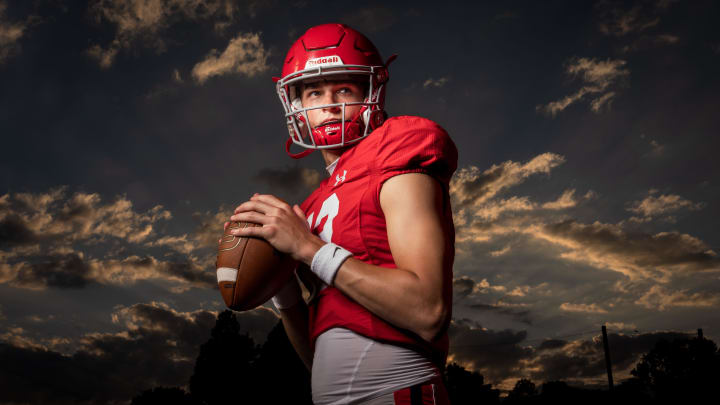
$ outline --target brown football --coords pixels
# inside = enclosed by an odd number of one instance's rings
[[[279,252],[263,239],[255,238],[239,237],[231,234],[230,230],[250,226],[261,226],[257,224],[241,222],[231,222],[225,230],[219,245],[216,265],[218,284],[222,296],[228,308],[238,311],[243,311],[252,309],[264,303],[285,285],[293,274],[296,263],[289,255]]]

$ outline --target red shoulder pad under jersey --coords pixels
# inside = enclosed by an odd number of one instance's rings
[[[457,167],[457,148],[445,130],[432,121],[421,117],[402,116],[392,118],[386,121],[382,137],[378,140],[376,165],[381,174],[381,183],[395,175],[414,172],[426,173],[447,184]]]

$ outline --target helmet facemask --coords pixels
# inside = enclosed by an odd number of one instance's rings
[[[378,80],[378,72],[385,69],[381,66],[364,66],[342,65],[329,68],[319,67],[300,71],[288,78],[283,78],[277,82],[277,92],[285,110],[286,122],[291,142],[308,149],[336,149],[345,147],[359,141],[365,137],[384,121],[385,115],[382,108],[383,103],[384,83]],[[301,104],[300,91],[303,83],[323,80],[360,82],[361,86],[366,88],[364,101],[326,104],[306,107]],[[315,109],[341,108],[341,122],[311,127],[308,112]],[[348,117],[346,113],[347,107],[357,105],[363,106],[354,116]]]

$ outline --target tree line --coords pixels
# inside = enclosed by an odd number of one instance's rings
[[[539,387],[530,379],[520,379],[505,398],[500,398],[500,391],[485,383],[483,375],[466,369],[455,363],[448,364],[443,375],[452,405],[487,404],[491,405],[592,404],[674,404],[718,396],[714,382],[720,382],[720,352],[713,341],[699,337],[669,341],[661,339],[651,351],[644,355],[631,372],[632,377],[615,386],[613,390],[573,387],[562,381],[546,381]],[[264,344],[259,346],[246,334],[241,333],[235,314],[227,310],[219,314],[209,340],[201,346],[192,375],[187,385],[188,391],[179,387],[156,387],[142,392],[132,399],[132,405],[164,404],[185,405],[269,404],[286,404],[311,405],[310,374],[294,351],[280,322],[270,331]]]

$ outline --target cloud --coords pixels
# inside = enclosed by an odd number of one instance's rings
[[[103,243],[117,246],[123,244],[138,246],[155,236],[154,226],[158,221],[170,219],[171,214],[158,205],[143,213],[134,211],[131,202],[122,196],[109,203],[103,202],[98,194],[78,192],[68,197],[65,187],[60,187],[45,193],[24,193],[6,194],[0,198],[0,282],[12,281],[14,285],[36,288],[47,286],[78,288],[84,286],[88,281],[87,260],[82,252],[78,252],[75,245],[81,245],[88,249]]]
[[[546,209],[561,210],[571,208],[576,206],[578,202],[574,197],[575,191],[574,189],[567,189],[563,193],[557,200],[545,203],[541,206]]]
[[[177,83],[183,83],[183,80],[180,73],[178,69],[174,69],[172,76],[173,81]]]
[[[559,256],[566,260],[582,262],[594,267],[616,271],[634,280],[643,279],[651,279],[661,282],[667,282],[673,275],[686,275],[691,272],[710,271],[720,271],[720,262],[714,252],[710,250],[704,242],[692,236],[676,232],[662,232],[655,234],[627,232],[619,225],[599,223],[583,224],[572,219],[551,224],[530,227],[525,231],[534,237],[554,244],[566,250]]]
[[[466,276],[453,279],[453,291],[454,295],[453,304],[456,308],[460,305],[476,311],[483,311],[496,313],[514,321],[528,325],[532,324],[530,309],[525,308],[529,305],[516,299],[529,295],[542,296],[547,294],[548,283],[542,283],[536,286],[524,285],[517,285],[513,287],[491,284],[485,278],[476,283],[472,278]]]
[[[606,9],[600,9],[601,16],[598,28],[602,34],[620,37],[633,33],[638,33],[659,25],[660,19],[655,12],[655,7],[645,7],[650,5],[647,2],[643,4],[636,5],[628,10],[623,9],[617,4]],[[597,6],[603,6],[600,2]]]
[[[162,280],[169,281],[173,284],[172,291],[181,292],[192,287],[208,289],[213,289],[216,285],[215,275],[191,259],[184,261],[163,261],[150,256],[132,256],[122,259],[86,259],[81,251],[68,254],[34,256],[26,260],[13,263],[0,263],[0,283],[6,283],[14,287],[35,290],[41,290],[48,287],[66,289],[84,288],[93,283],[112,285],[130,285],[143,280]]]
[[[24,22],[13,22],[6,20],[4,14],[7,7],[6,1],[0,1],[0,65],[6,62],[18,49],[18,42],[24,34],[28,24]]]
[[[670,33],[655,33],[661,25],[661,15],[668,10],[673,1],[650,1],[632,2],[605,1],[596,3],[596,10],[598,17],[598,29],[603,34],[621,40],[630,38],[630,43],[620,48],[624,53],[680,43],[680,37]]]
[[[269,186],[274,191],[285,191],[294,194],[301,192],[308,192],[316,188],[324,178],[321,173],[316,170],[294,166],[289,166],[282,169],[274,169],[270,168],[262,169],[254,176],[254,179]]]
[[[96,59],[100,67],[104,69],[111,67],[119,51],[119,42],[113,40],[112,46],[106,49],[97,44],[93,45],[87,50],[87,54],[94,59]]]
[[[429,78],[423,83],[423,88],[432,88],[430,87],[437,88],[442,87],[449,81],[449,77],[441,77],[437,79]]]
[[[630,72],[625,67],[627,61],[619,59],[614,60],[609,58],[605,61],[592,58],[572,58],[566,64],[565,69],[567,74],[573,78],[580,78],[584,85],[578,91],[559,100],[543,105],[536,106],[536,111],[545,113],[554,117],[571,105],[587,97],[591,98],[590,107],[593,112],[600,113],[604,108],[609,109],[616,92],[612,88],[617,87],[620,80],[628,76]]]
[[[232,215],[234,207],[220,206],[216,212],[207,211],[205,212],[197,212],[193,213],[193,218],[199,223],[192,235],[192,239],[197,246],[205,248],[212,247],[215,255],[219,237],[223,234],[223,225],[229,218]]]
[[[114,25],[116,29],[115,38],[105,47],[98,44],[92,45],[88,50],[88,54],[97,60],[102,68],[107,68],[111,66],[119,51],[123,49],[129,49],[138,44],[152,48],[159,52],[163,52],[166,48],[166,41],[163,37],[163,33],[173,24],[179,21],[213,20],[226,21],[232,20],[237,10],[235,3],[229,0],[131,0],[125,1],[95,0],[89,8],[89,12],[98,24],[106,21]]]
[[[531,348],[523,347],[519,344],[525,340],[527,335],[525,331],[515,331],[511,330],[495,331],[484,328],[472,321],[465,319],[453,321],[448,332],[450,337],[450,350],[449,361],[454,361],[469,369],[478,371],[490,382],[494,384],[506,379],[522,375],[523,361],[530,358],[533,352]]]
[[[192,70],[192,75],[195,80],[201,84],[211,77],[227,74],[238,74],[252,77],[269,69],[267,62],[269,54],[265,49],[258,33],[249,33],[245,34],[239,34],[236,38],[232,39],[225,50],[221,54],[213,48],[203,61],[196,64]]]
[[[565,162],[565,157],[552,153],[543,153],[524,163],[509,161],[491,167],[484,171],[474,166],[463,168],[456,173],[451,180],[450,191],[456,206],[460,209],[480,206],[504,190],[511,187],[522,183],[532,175],[541,173],[549,174],[551,170]],[[509,203],[514,206],[524,206],[523,202],[516,199]]]
[[[144,334],[150,331],[157,332],[173,336],[173,340],[185,342],[188,346],[184,349],[187,353],[187,358],[194,360],[197,348],[192,345],[203,343],[209,336],[209,332],[215,322],[217,314],[213,311],[199,310],[191,312],[181,312],[171,308],[167,303],[153,301],[149,303],[140,303],[129,306],[118,306],[111,316],[112,322],[123,326],[131,333],[139,333]],[[267,334],[279,320],[272,310],[262,307],[256,309],[236,314],[242,333],[249,333],[256,343],[262,343]],[[205,331],[197,336],[199,329]]]
[[[4,389],[0,391],[0,403],[76,403],[84,401],[91,403],[118,403],[127,401],[139,392],[154,386],[183,386],[188,382],[201,344],[208,340],[217,314],[209,311],[180,312],[163,303],[152,302],[117,308],[112,315],[113,322],[126,329],[116,333],[90,333],[83,337],[77,350],[72,355],[64,355],[36,343],[30,345],[31,339],[23,336],[23,330],[14,330],[15,341],[4,339],[0,344],[0,381],[4,382]],[[237,315],[241,332],[251,331],[264,337],[277,322],[277,317],[268,309],[260,308]]]
[[[533,380],[542,382],[562,380],[571,384],[584,385],[596,385],[601,386],[607,384],[603,344],[600,336],[597,335],[590,340],[583,339],[570,341],[559,339],[547,339],[538,346],[531,359],[524,364],[531,372],[530,376]],[[628,335],[608,333],[608,340],[613,366],[613,373],[616,381],[630,377],[629,371],[635,366],[642,356],[654,347],[657,342],[662,339],[671,340],[677,338],[686,338],[687,334],[675,332],[656,332],[646,334]]]
[[[498,331],[485,328],[470,320],[464,319],[452,321],[449,333],[451,338],[449,359],[484,375],[487,381],[502,389],[511,389],[518,378],[531,378],[537,383],[561,380],[576,385],[601,385],[606,384],[604,349],[599,326],[593,337],[568,340],[566,338],[579,335],[574,334],[548,339],[544,339],[534,346],[530,344],[525,331],[516,331],[509,329]],[[643,354],[647,353],[661,339],[669,340],[688,337],[684,332],[661,332],[627,335],[620,333],[608,333],[608,339],[616,380],[630,377],[630,371],[637,363]]]
[[[679,36],[672,34],[657,34],[655,35],[642,35],[629,44],[622,47],[621,51],[626,53],[661,47],[671,45],[675,45],[679,44],[681,40]]]
[[[672,213],[685,210],[693,211],[703,209],[706,204],[702,202],[694,203],[678,195],[668,194],[657,196],[649,195],[641,201],[633,201],[627,210],[641,216],[640,218],[632,216],[631,220],[638,222],[643,222]]]
[[[596,304],[592,303],[593,304],[576,304],[565,302],[560,305],[560,309],[564,311],[570,312],[587,313],[600,313],[604,314],[608,312],[608,311],[600,307]]]
[[[161,235],[154,229],[157,222],[172,219],[171,213],[158,205],[145,212],[134,211],[132,202],[123,197],[118,197],[114,201],[104,202],[97,193],[77,193],[69,195],[63,187],[44,193],[26,193],[6,194],[0,197],[0,282],[19,288],[39,290],[47,288],[78,289],[96,283],[108,285],[129,285],[141,280],[167,280],[172,291],[179,292],[192,288],[216,289],[215,275],[210,270],[214,257],[217,238],[221,234],[223,221],[230,215],[224,212],[202,218],[198,215],[199,224],[195,233],[180,235]],[[151,249],[165,254],[164,259],[158,259],[147,251]]]
[[[159,205],[143,213],[134,212],[131,200],[121,196],[109,203],[103,203],[100,196],[95,193],[76,193],[71,196],[66,196],[66,188],[60,187],[45,193],[18,193],[4,196],[7,202],[4,206],[0,206],[0,247],[26,244],[52,240],[57,244],[67,244],[71,242],[92,237],[103,238],[114,237],[133,243],[139,243],[148,238],[153,232],[153,226],[157,221],[170,219],[172,214]]]
[[[707,293],[690,293],[686,290],[681,290],[671,291],[659,285],[654,285],[642,296],[634,303],[647,308],[661,311],[665,311],[669,309],[681,307],[710,308],[716,308],[720,303],[720,295]]]
[[[542,204],[531,201],[529,197],[514,196],[499,198],[500,192],[511,192],[512,187],[520,184],[536,173],[548,173],[564,161],[564,157],[548,153],[532,158],[529,163],[507,162],[484,171],[476,167],[463,168],[453,177],[450,188],[456,232],[457,259],[477,261],[482,256],[499,257],[513,249],[513,256],[530,253],[535,259],[556,260],[572,265],[579,264],[602,270],[611,270],[631,280],[665,284],[672,280],[682,280],[692,274],[720,272],[720,260],[715,252],[703,241],[691,235],[678,232],[660,232],[650,233],[628,228],[629,222],[624,220],[616,224],[599,222],[583,223],[568,216],[567,211],[582,202],[594,200],[596,193],[589,191],[579,198],[574,189],[567,189],[555,200]],[[702,206],[680,198],[653,197],[632,204],[632,212],[644,215],[667,215],[681,209],[697,209]],[[571,298],[556,304],[568,303],[562,310],[578,309]],[[479,253],[480,243],[486,246],[485,254]],[[640,290],[633,290],[632,294],[642,294]],[[519,286],[508,286],[509,291]],[[486,263],[492,267],[502,265]]]

